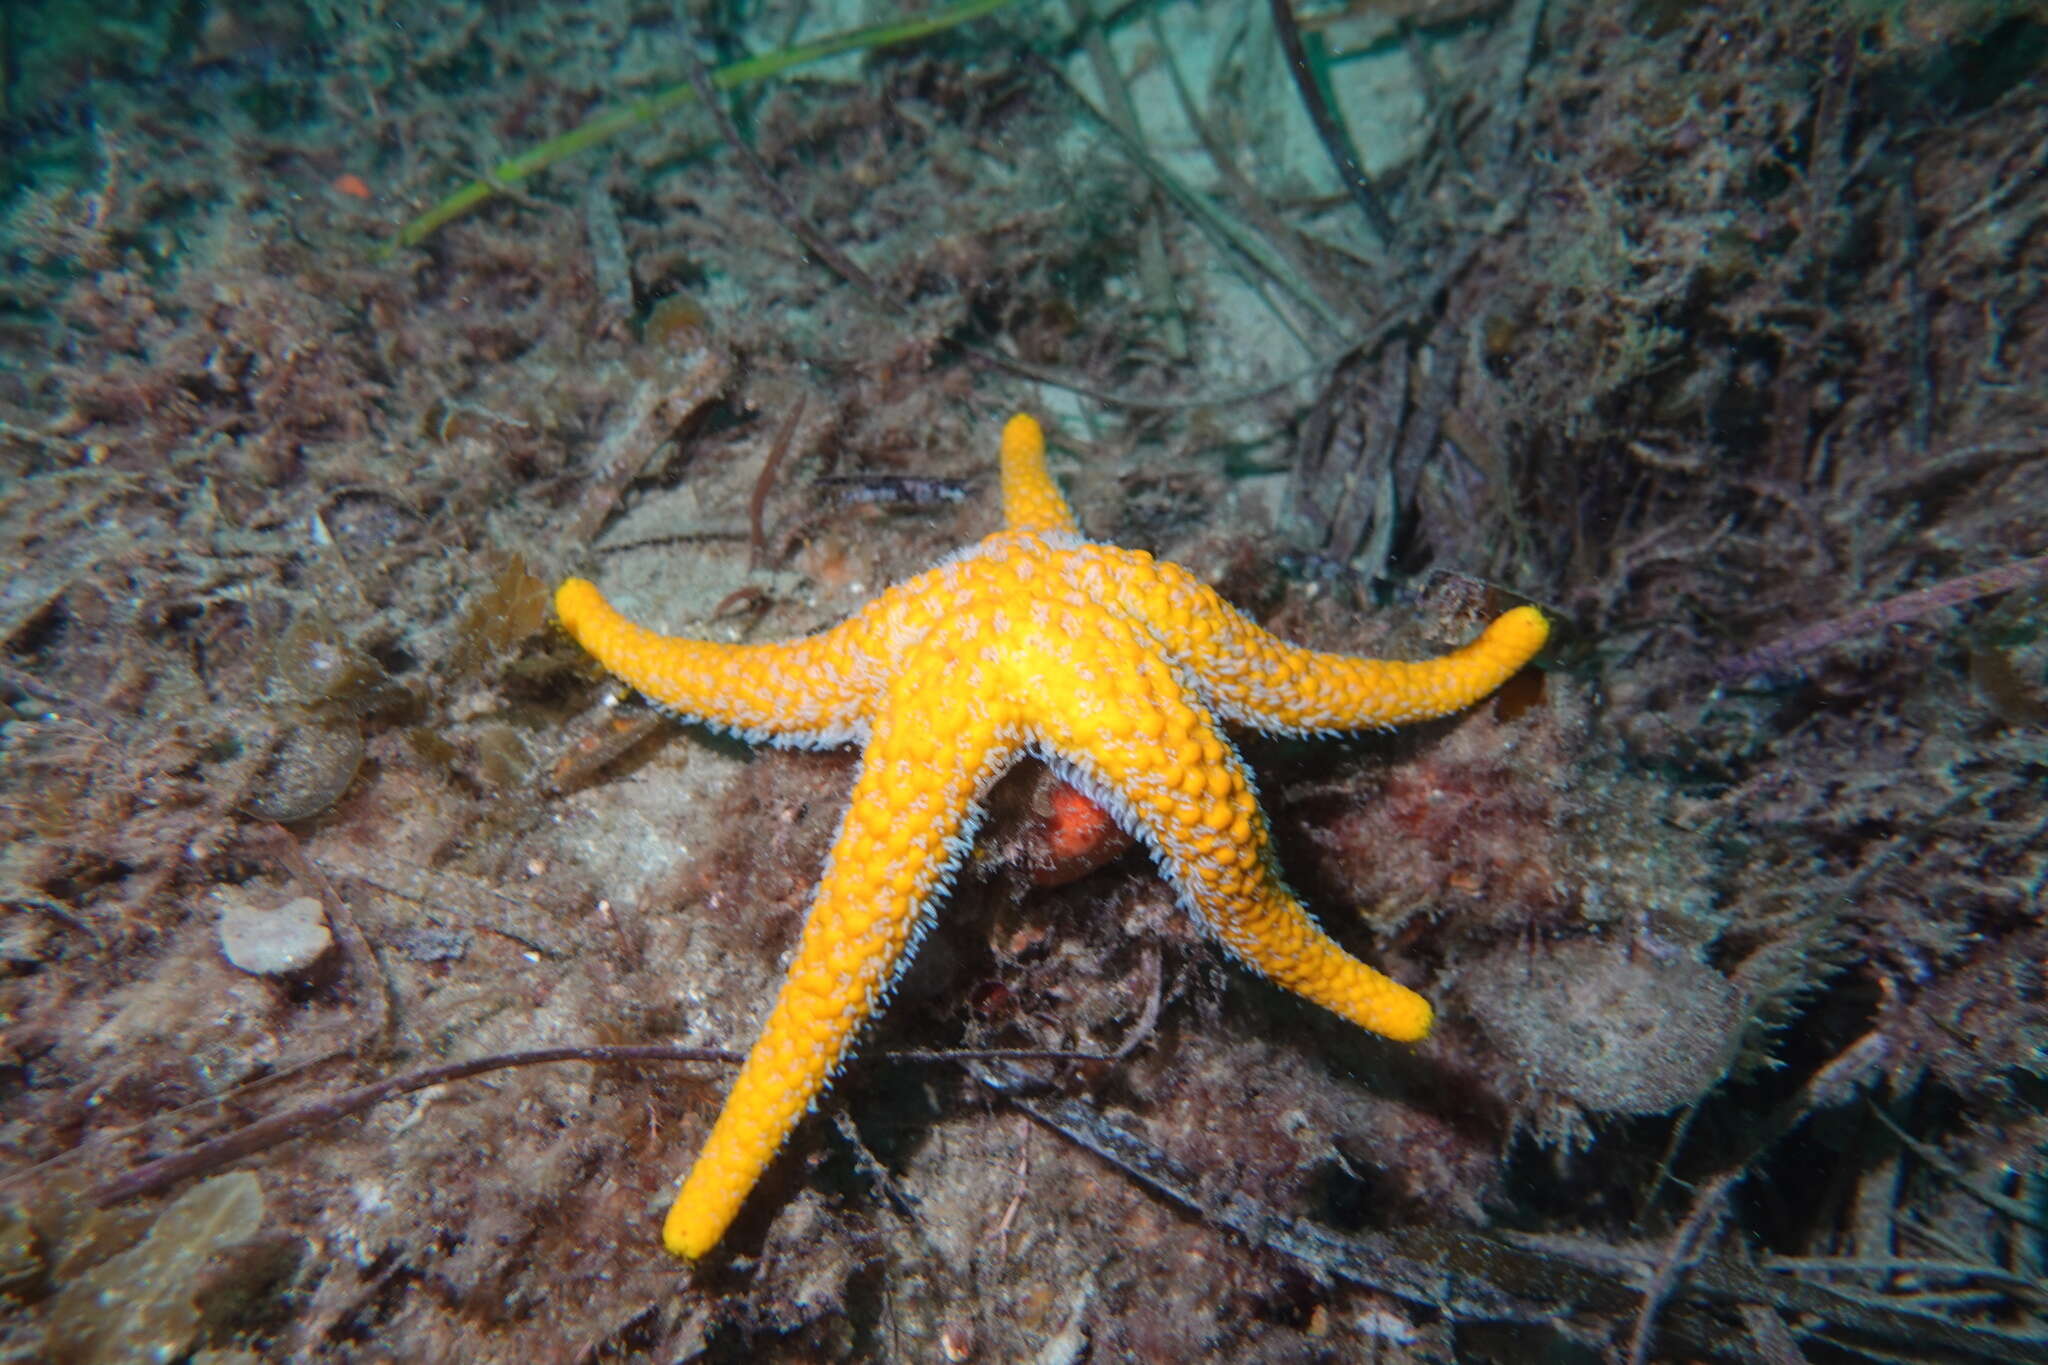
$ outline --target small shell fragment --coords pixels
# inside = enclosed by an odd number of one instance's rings
[[[223,953],[232,965],[252,975],[289,975],[304,972],[329,950],[333,942],[321,902],[313,897],[298,897],[272,910],[259,909],[237,896],[222,896],[218,928]]]
[[[358,722],[346,714],[321,714],[310,708],[280,708],[282,728],[272,757],[243,798],[242,809],[254,817],[288,823],[309,818],[331,808],[344,795],[360,767],[366,750]]]

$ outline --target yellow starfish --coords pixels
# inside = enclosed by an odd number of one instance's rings
[[[863,744],[860,772],[787,977],[767,1021],[665,1222],[664,1243],[678,1257],[701,1258],[715,1246],[775,1153],[840,1065],[857,1030],[884,998],[968,849],[989,784],[1024,753],[1037,753],[1148,845],[1182,904],[1239,958],[1277,983],[1373,1032],[1408,1042],[1427,1035],[1433,1012],[1425,999],[1346,953],[1320,929],[1282,881],[1247,769],[1218,721],[1295,734],[1346,731],[1448,715],[1486,696],[1533,658],[1549,634],[1544,616],[1527,605],[1504,614],[1468,647],[1424,663],[1378,661],[1299,648],[1266,633],[1185,570],[1146,554],[1087,541],[1048,472],[1038,422],[1018,414],[1002,437],[1003,530],[887,592],[847,622],[813,637],[772,645],[732,645],[662,636],[626,621],[587,580],[565,580],[554,598],[563,625],[608,670],[681,714],[760,740],[799,745]]]

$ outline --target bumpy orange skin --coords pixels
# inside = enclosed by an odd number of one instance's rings
[[[1427,1000],[1346,953],[1322,931],[1282,881],[1248,774],[1221,722],[1285,732],[1349,731],[1448,715],[1487,696],[1543,647],[1549,625],[1533,607],[1510,610],[1467,647],[1425,663],[1384,662],[1304,649],[1270,636],[1185,571],[1146,554],[1085,541],[1046,467],[1039,424],[1022,414],[1007,423],[1001,448],[1006,529],[888,592],[837,629],[782,645],[736,646],[662,636],[625,621],[587,581],[568,579],[556,593],[557,612],[570,633],[610,671],[678,712],[762,740],[800,744],[862,743],[861,770],[785,985],[665,1223],[664,1242],[678,1257],[701,1258],[715,1246],[775,1153],[838,1068],[861,1024],[880,1004],[968,847],[987,786],[1024,752],[1036,752],[1150,847],[1181,902],[1233,953],[1272,980],[1369,1030],[1403,1042],[1424,1038],[1433,1018]]]

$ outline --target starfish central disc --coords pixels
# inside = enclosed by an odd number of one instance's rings
[[[1182,905],[1238,958],[1282,986],[1372,1031],[1403,1042],[1424,1038],[1433,1020],[1428,1001],[1338,947],[1283,883],[1248,773],[1222,724],[1295,734],[1358,730],[1448,715],[1485,697],[1526,664],[1547,640],[1548,622],[1531,606],[1508,611],[1467,647],[1425,662],[1382,661],[1304,649],[1268,634],[1179,566],[1085,539],[1047,470],[1038,422],[1019,414],[1002,435],[1004,530],[887,592],[845,623],[812,637],[771,645],[731,645],[659,635],[622,618],[589,582],[570,578],[556,592],[562,624],[606,669],[677,712],[763,742],[862,745],[860,772],[783,988],[667,1218],[663,1239],[674,1254],[695,1260],[713,1249],[777,1150],[838,1069],[858,1029],[882,1001],[968,849],[986,789],[1021,754],[1037,753],[1149,847]]]

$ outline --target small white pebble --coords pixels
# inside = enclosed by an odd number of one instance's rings
[[[1366,1337],[1402,1344],[1412,1344],[1419,1339],[1419,1332],[1406,1318],[1386,1309],[1374,1307],[1361,1312],[1353,1319],[1356,1326]]]
[[[333,942],[320,901],[312,897],[298,897],[272,910],[261,910],[237,897],[222,897],[218,929],[223,952],[231,964],[252,975],[284,975],[304,971],[328,951]]]

